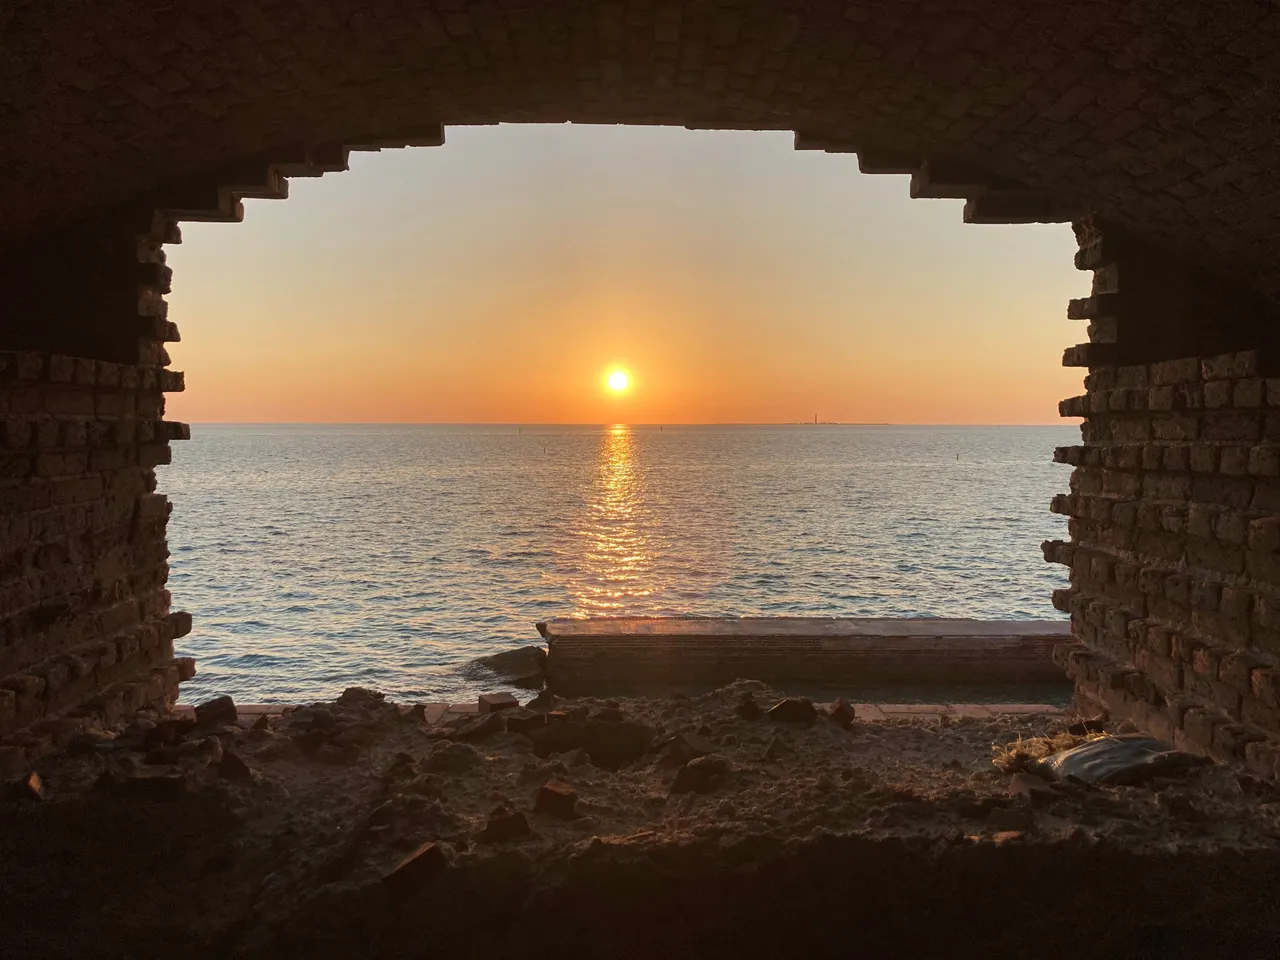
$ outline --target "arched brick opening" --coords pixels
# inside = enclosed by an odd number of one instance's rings
[[[162,245],[179,241],[180,220],[239,220],[243,197],[284,197],[288,178],[343,170],[350,150],[443,143],[445,125],[505,121],[627,122],[795,131],[796,148],[855,153],[861,172],[909,175],[912,197],[963,197],[969,222],[1075,221],[1078,268],[1093,271],[1093,295],[1069,304],[1069,316],[1089,321],[1089,342],[1066,350],[1065,364],[1088,368],[1087,395],[1064,402],[1063,414],[1086,416],[1082,445],[1057,454],[1077,470],[1055,509],[1071,515],[1071,543],[1046,544],[1046,557],[1072,565],[1072,587],[1054,600],[1070,613],[1083,648],[1062,655],[1082,695],[1163,735],[1274,775],[1280,736],[1280,574],[1275,559],[1280,518],[1280,379],[1273,379],[1280,180],[1276,131],[1277,22],[1261,0],[1209,11],[1194,3],[1139,0],[1078,10],[1023,2],[778,4],[749,2],[573,2],[545,9],[502,3],[218,3],[149,13],[115,0],[98,4],[16,5],[6,13],[0,143],[9,174],[0,185],[0,280],[4,286],[4,647],[0,659],[0,734],[16,764],[95,718],[171,697],[186,665],[173,662],[172,641],[191,621],[169,610],[164,524],[169,509],[152,472],[187,428],[163,420],[163,392],[184,387],[163,346],[179,336],[164,301],[171,280]]]

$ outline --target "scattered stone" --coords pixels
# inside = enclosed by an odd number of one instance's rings
[[[828,713],[829,718],[844,729],[850,728],[856,716],[856,712],[853,706],[848,703],[842,698],[837,698],[830,706]]]
[[[380,702],[385,699],[385,694],[362,687],[349,687],[336,700],[339,705]]]
[[[591,711],[591,706],[584,704],[580,704],[572,707],[566,711],[567,719],[575,721],[585,721],[590,717]]]
[[[291,735],[290,739],[295,746],[304,753],[311,753],[330,743],[333,735],[332,729],[323,728],[312,728]]]
[[[146,747],[167,746],[180,742],[190,735],[196,726],[196,720],[191,717],[169,717],[154,725],[146,734],[143,742]]]
[[[47,799],[47,792],[42,780],[37,772],[33,771],[12,785],[11,794],[15,799],[35,801],[42,801]]]
[[[580,748],[585,749],[593,765],[608,770],[616,770],[639,759],[647,752],[653,740],[653,730],[646,725],[633,721],[614,722],[593,719],[584,722],[567,718],[532,733],[535,754],[541,757],[567,752]]]
[[[774,721],[811,724],[817,719],[817,711],[810,699],[802,697],[787,697],[775,704],[768,712],[769,718]]]
[[[463,674],[471,679],[486,680],[495,675],[518,687],[536,690],[541,689],[544,685],[547,654],[544,648],[533,644],[476,659],[462,669]]]
[[[148,751],[143,758],[144,763],[150,765],[170,765],[177,764],[182,758],[183,754],[179,752],[178,748],[173,746],[159,747]]]
[[[361,747],[370,747],[379,739],[380,732],[376,724],[368,722],[357,722],[343,725],[334,732],[333,742],[340,744],[354,744]]]
[[[1001,846],[1010,843],[1024,840],[1025,836],[1024,832],[1019,830],[1007,830],[998,832],[993,836],[993,841],[997,846]]]
[[[735,707],[735,712],[740,718],[750,721],[758,720],[763,714],[763,710],[756,701],[751,692],[745,692]]]
[[[506,728],[509,732],[517,734],[525,734],[545,726],[547,722],[547,717],[545,713],[540,713],[524,708],[518,708],[505,713]]]
[[[221,739],[216,736],[209,736],[196,741],[187,741],[196,745],[188,751],[188,755],[201,757],[209,764],[219,764],[224,757],[224,749]],[[186,747],[187,743],[181,746]]]
[[[494,735],[505,731],[506,725],[504,717],[497,713],[488,713],[477,718],[466,721],[456,728],[449,736],[453,739],[470,742],[480,742]]]
[[[1269,800],[1280,798],[1280,785],[1248,774],[1236,774],[1235,779],[1242,793],[1247,795],[1259,797]]]
[[[314,758],[319,762],[343,766],[351,766],[360,760],[360,748],[356,743],[324,743],[314,752]]]
[[[456,773],[473,769],[482,763],[482,757],[475,748],[465,743],[449,741],[439,741],[433,747],[431,751],[421,764],[423,770],[427,772]]]
[[[396,754],[384,775],[389,781],[413,776],[417,773],[415,757],[402,751]]]
[[[490,814],[485,827],[480,836],[483,841],[493,843],[513,841],[529,835],[531,831],[525,813],[513,811],[504,806],[499,806]]]
[[[721,757],[711,755],[700,757],[690,761],[680,769],[671,788],[671,793],[710,793],[726,779],[731,770],[729,762]]]
[[[499,692],[501,693],[482,694],[477,698],[480,714],[494,713],[519,707],[519,701],[511,693]]]
[[[544,713],[554,709],[557,701],[556,697],[549,690],[544,690],[525,704],[525,708],[529,710]]]
[[[443,795],[443,788],[439,778],[429,773],[419,775],[404,786],[404,792],[420,796],[437,797]]]
[[[220,696],[195,706],[194,711],[196,723],[203,726],[213,726],[223,724],[234,724],[237,719],[237,710],[232,697],[228,696]]]
[[[550,780],[540,787],[535,802],[535,808],[537,812],[564,819],[576,819],[576,792],[569,784],[558,780]]]
[[[290,724],[312,730],[318,730],[331,729],[337,726],[338,720],[329,704],[318,703],[296,709],[288,715]]]
[[[396,816],[399,811],[399,806],[395,803],[388,801],[374,808],[368,815],[367,822],[368,826],[382,826],[390,823]]]
[[[591,713],[591,719],[609,722],[621,722],[626,719],[620,708],[615,705],[611,707],[607,705]]]
[[[265,713],[258,716],[258,717],[252,724],[251,729],[256,731],[267,730],[270,726],[270,717]]]
[[[795,751],[793,747],[780,738],[774,738],[768,745],[764,753],[764,759],[767,761],[776,762],[795,756]]]
[[[654,749],[659,752],[658,765],[673,768],[681,767],[694,759],[715,752],[715,745],[696,736],[682,733],[678,734],[656,744]]]
[[[568,719],[568,714],[564,711],[556,709],[558,710],[549,710],[547,713],[547,723],[550,724],[556,722],[563,721]]]
[[[223,778],[238,781],[251,781],[255,778],[253,771],[242,757],[232,750],[225,749],[218,764],[218,773]]]
[[[436,879],[448,867],[448,861],[440,847],[432,842],[426,842],[406,857],[395,867],[382,877],[381,882],[388,890],[397,895],[405,895],[421,889]]]
[[[136,717],[121,734],[123,739],[134,741],[145,741],[150,733],[157,728],[157,723],[145,717]]]
[[[579,748],[557,756],[557,762],[567,767],[572,768],[586,766],[591,764],[591,759],[589,754],[584,748]]]

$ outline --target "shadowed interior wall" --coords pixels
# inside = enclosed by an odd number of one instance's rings
[[[1077,707],[1088,715],[1104,709],[1175,745],[1227,761],[1244,762],[1258,775],[1276,777],[1280,746],[1280,429],[1280,375],[1271,341],[1273,328],[1260,308],[1197,280],[1194,270],[1145,250],[1120,230],[1092,218],[1077,223],[1078,267],[1095,271],[1093,296],[1071,303],[1071,315],[1091,321],[1092,342],[1067,349],[1064,363],[1089,367],[1085,394],[1062,402],[1063,416],[1083,416],[1082,445],[1057,449],[1054,459],[1074,465],[1069,493],[1056,497],[1051,508],[1069,517],[1070,542],[1045,542],[1045,558],[1071,566],[1071,587],[1055,593],[1054,604],[1072,615],[1073,630],[1085,648],[1060,648],[1057,659],[1077,684]],[[1130,276],[1138,277],[1136,294],[1129,291]]]
[[[171,644],[190,619],[168,611],[164,498],[154,492],[154,469],[186,427],[163,421],[163,391],[182,388],[163,346],[178,337],[163,300],[170,281],[160,244],[178,241],[177,220],[241,220],[243,197],[285,197],[288,178],[344,170],[349,149],[442,143],[444,124],[565,120],[796,130],[796,148],[855,153],[861,172],[910,175],[911,196],[963,198],[969,223],[1078,221],[1079,267],[1094,271],[1094,293],[1069,309],[1090,324],[1090,343],[1068,349],[1066,363],[1090,369],[1085,397],[1065,402],[1063,414],[1086,417],[1082,444],[1058,455],[1076,466],[1071,491],[1054,505],[1071,516],[1071,542],[1045,545],[1048,556],[1071,564],[1071,588],[1057,598],[1085,646],[1061,655],[1085,702],[1097,702],[1179,742],[1276,774],[1280,498],[1273,446],[1280,442],[1280,370],[1273,365],[1280,242],[1280,20],[1265,0],[1211,6],[1184,0],[1120,0],[1083,6],[1033,0],[824,4],[689,1],[555,4],[261,0],[142,9],[119,0],[88,4],[15,2],[0,11],[0,250],[2,387],[0,735],[15,766],[79,726],[144,702],[166,702],[191,664],[173,662]]]
[[[169,370],[164,342],[177,339],[176,329],[165,318],[162,291],[169,288],[159,241],[177,239],[176,229],[164,221],[138,234],[124,218],[95,221],[70,235],[61,260],[55,243],[32,243],[0,262],[12,299],[5,313],[0,358],[0,770],[11,773],[76,733],[147,705],[163,709],[175,700],[179,681],[191,675],[192,662],[174,660],[173,641],[190,630],[190,615],[170,612],[166,533],[170,504],[156,489],[155,465],[170,462],[169,441],[189,437],[187,425],[164,420],[164,393],[183,389],[183,374]],[[52,264],[65,271],[62,285],[46,282]]]

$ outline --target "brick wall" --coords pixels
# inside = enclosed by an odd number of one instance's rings
[[[1077,684],[1078,705],[1085,711],[1103,709],[1183,748],[1248,765],[1258,775],[1276,777],[1280,750],[1280,369],[1272,347],[1137,363],[1106,363],[1147,350],[1158,355],[1168,344],[1145,333],[1124,337],[1126,316],[1117,299],[1100,308],[1100,297],[1088,304],[1094,341],[1066,351],[1065,363],[1090,365],[1085,394],[1061,402],[1062,416],[1083,417],[1081,445],[1058,448],[1054,459],[1073,466],[1069,492],[1055,497],[1051,509],[1069,517],[1070,542],[1045,542],[1045,558],[1070,566],[1070,587],[1055,593],[1054,606],[1069,613],[1082,647],[1059,649],[1058,660]],[[1077,265],[1107,273],[1107,284],[1125,275],[1123,257],[1102,257],[1096,245],[1105,242],[1096,224],[1076,225],[1083,251]],[[1224,329],[1212,326],[1203,333],[1207,343],[1220,344]],[[1253,340],[1266,340],[1266,330],[1255,326]],[[1195,328],[1183,325],[1183,344]],[[1248,337],[1247,326],[1231,334]]]
[[[183,390],[183,374],[169,369],[164,342],[178,337],[166,318],[157,283],[168,289],[159,243],[175,236],[163,223],[159,234],[147,230],[127,238],[128,269],[115,277],[115,286],[131,285],[131,315],[120,327],[94,331],[94,324],[82,321],[83,345],[98,343],[111,358],[12,349],[0,353],[0,771],[11,772],[85,727],[112,721],[146,704],[161,706],[175,699],[178,682],[191,674],[192,663],[173,659],[173,641],[190,630],[190,616],[170,611],[166,533],[170,503],[156,491],[155,465],[170,462],[170,441],[189,437],[187,425],[164,420],[164,393]],[[27,324],[27,341],[43,329],[47,339],[62,343],[73,324],[58,321],[43,328]],[[121,353],[131,354],[132,362],[116,362]]]

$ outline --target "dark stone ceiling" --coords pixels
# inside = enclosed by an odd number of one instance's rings
[[[582,0],[295,0],[147,2],[136,0],[11,0],[0,9],[0,244],[147,193],[164,184],[214,174],[244,157],[286,157],[294,146],[406,138],[431,125],[524,121],[636,122],[790,130],[838,146],[955,164],[1052,198],[1068,209],[1093,209],[1169,250],[1276,296],[1280,286],[1280,13],[1270,0],[1051,0],[883,0],[879,2],[716,0],[593,2]]]

